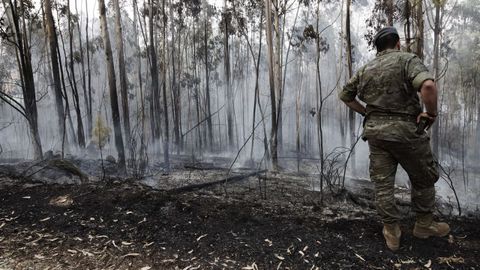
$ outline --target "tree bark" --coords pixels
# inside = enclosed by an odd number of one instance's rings
[[[89,30],[89,22],[88,3],[89,2],[85,1],[86,5],[86,23],[85,27],[86,37],[86,45],[87,67],[87,72],[88,78],[87,82],[88,88],[88,96],[87,117],[87,129],[89,133],[88,136],[92,136],[92,127],[93,115],[92,108],[93,104],[92,99],[91,70],[90,59],[90,51]]]
[[[163,27],[162,51],[162,63],[161,67],[162,75],[162,85],[163,99],[164,121],[164,141],[163,145],[164,157],[165,168],[168,173],[170,171],[169,148],[169,122],[167,100],[168,100],[167,93],[167,89],[166,80],[167,82],[166,69],[167,51],[166,44],[167,34],[166,30],[167,26],[167,18],[165,8],[165,0],[163,0],[162,3]]]
[[[201,120],[200,115],[200,109],[199,86],[197,83],[193,83],[194,93],[195,107],[196,123],[200,123]],[[194,24],[192,28],[193,34],[192,45],[192,57],[195,57],[197,54],[197,37],[196,39],[197,32],[196,27]],[[197,136],[196,141],[197,142],[197,146],[200,150],[203,148],[202,144],[202,140],[201,131],[202,127],[200,124],[196,129]],[[193,77],[196,81],[197,77],[197,66],[196,61],[193,61]]]
[[[273,38],[273,34],[272,21],[272,5],[271,0],[265,0],[266,18],[266,24],[267,44],[268,52],[269,74],[270,91],[271,111],[271,125],[270,148],[273,168],[276,169],[278,168],[277,135],[277,108],[276,87],[276,83],[274,69],[275,64],[274,61]]]
[[[410,0],[406,0],[405,3],[405,11],[404,9],[405,15],[405,28],[404,26],[405,38],[406,48],[407,52],[411,52],[411,9]]]
[[[143,174],[146,164],[146,151],[145,136],[146,132],[145,121],[145,103],[143,86],[142,69],[142,63],[141,52],[139,43],[138,38],[138,31],[137,27],[138,19],[138,10],[137,1],[133,0],[134,18],[134,27],[135,45],[137,56],[137,73],[139,86],[140,98],[140,120],[141,124],[140,139],[140,144],[139,159],[140,163],[139,169]]]
[[[260,61],[262,52],[263,24],[264,13],[262,9],[259,24],[259,38],[258,53],[256,59],[252,48],[251,51],[252,57],[255,67],[255,79],[254,98],[253,103],[252,136],[252,141],[250,155],[250,159],[254,160],[253,159],[253,155],[255,138],[255,127],[256,113],[257,101],[262,117],[262,124],[264,131],[266,130],[263,116],[263,112],[261,108],[260,100],[259,85],[260,65]],[[268,153],[268,141],[264,139],[264,148],[266,153]]]
[[[80,20],[77,20],[76,26],[77,26],[78,37],[79,45],[80,59],[82,78],[82,85],[84,97],[85,110],[87,111],[87,126],[86,135],[88,139],[91,135],[92,127],[92,122],[91,124],[92,119],[88,117],[88,111],[90,111],[87,90],[85,66],[83,47],[82,40],[82,36],[80,28]],[[77,0],[75,0],[75,5],[76,13],[78,14]]]
[[[435,75],[435,79],[438,89],[441,83],[438,81],[440,72],[439,61],[440,42],[441,26],[441,22],[440,13],[441,7],[440,3],[435,3],[435,8],[434,31],[434,45],[433,66]],[[436,120],[432,127],[431,135],[432,151],[438,158],[439,154],[439,122]]]
[[[33,70],[31,62],[31,56],[28,42],[26,21],[24,16],[20,22],[20,17],[17,11],[17,7],[13,4],[11,0],[3,0],[4,6],[11,28],[13,32],[16,45],[17,58],[18,62],[18,67],[20,72],[22,89],[24,101],[25,115],[27,120],[33,147],[33,153],[34,159],[42,159],[43,155],[40,137],[38,130],[38,116],[35,93]],[[24,6],[23,0],[21,0],[21,6]]]
[[[229,150],[233,150],[235,146],[234,130],[233,107],[233,100],[231,80],[230,56],[229,39],[228,16],[227,5],[227,1],[225,0],[224,5],[224,26],[223,24],[224,32],[224,69],[226,92],[227,114],[227,124],[228,142],[228,146]]]
[[[351,33],[350,28],[351,24],[350,20],[351,16],[351,0],[347,0],[346,13],[346,21],[345,25],[346,41],[347,62],[348,74],[348,78],[351,78],[353,74],[352,59],[352,54]],[[351,109],[349,109],[348,112],[349,125],[350,137],[350,145],[353,146],[356,140],[355,135],[355,112]],[[352,151],[351,159],[352,169],[355,170],[355,155]]]
[[[122,102],[123,120],[123,125],[127,148],[130,149],[130,159],[133,155],[132,150],[132,145],[130,123],[130,118],[128,96],[128,88],[126,68],[124,53],[123,33],[122,29],[121,20],[121,13],[119,4],[119,0],[114,0],[113,2],[115,13],[116,44],[117,48],[117,55],[120,80],[120,89]]]
[[[64,70],[63,68],[59,68],[61,81],[62,84],[63,96],[65,103],[65,109],[66,119],[68,119],[68,121],[69,127],[71,131],[71,135],[74,143],[78,143],[78,141],[73,123],[72,118],[70,111],[70,101],[69,103],[67,88],[65,79]],[[57,49],[57,57],[59,65],[59,67],[63,67],[62,60],[62,55],[60,50],[60,46],[58,46]],[[58,32],[60,36],[60,40],[62,43],[63,55],[66,56],[62,33],[59,28]],[[59,18],[58,8],[56,8],[57,18]],[[58,21],[59,26],[60,24],[59,19],[57,19]],[[68,74],[68,68],[65,69],[66,70]]]
[[[283,136],[282,128],[283,124],[282,123],[283,119],[282,112],[282,100],[283,92],[282,71],[283,43],[283,39],[281,34],[280,17],[280,5],[279,0],[273,0],[273,4],[275,13],[273,14],[274,18],[274,26],[272,30],[275,32],[275,47],[274,45],[275,56],[274,60],[275,60],[274,70],[275,78],[275,94],[277,106],[277,121],[276,125],[277,147],[280,148],[281,153]]]
[[[99,6],[100,21],[103,39],[105,54],[105,58],[107,69],[108,82],[110,98],[112,114],[112,118],[114,126],[114,131],[115,143],[118,154],[118,162],[120,169],[125,170],[125,156],[124,145],[122,135],[120,116],[118,101],[116,82],[114,64],[112,56],[112,52],[110,39],[108,30],[108,26],[106,16],[106,11],[105,4],[104,0],[98,0]]]
[[[181,40],[180,33],[177,34],[179,35],[176,39],[175,31],[175,27],[173,23],[171,25],[171,53],[172,77],[171,90],[173,97],[173,114],[175,143],[177,150],[178,155],[183,149],[183,138],[181,128],[181,117],[182,113],[181,102],[181,97],[180,88],[177,84],[176,78],[179,76],[177,73],[176,57],[175,42],[178,38],[179,48],[179,54],[180,55],[180,42]],[[171,7],[169,16],[173,18],[173,10]],[[182,58],[179,56],[178,59],[180,60]]]
[[[205,9],[204,28],[204,54],[205,60],[204,58],[205,64],[205,83],[206,105],[206,111],[208,119],[207,122],[208,134],[208,138],[210,150],[214,149],[213,148],[213,127],[211,113],[211,107],[210,86],[210,82],[209,63],[208,56],[209,58],[208,49],[208,37],[207,22],[208,18],[207,9],[207,5],[203,8]]]
[[[74,65],[75,63],[73,49],[73,30],[72,25],[71,12],[69,8],[68,9],[67,17],[68,23],[69,41],[69,45],[70,61],[69,66],[71,74],[71,86],[73,94],[74,101],[74,105],[77,117],[77,133],[78,143],[81,148],[85,148],[85,138],[83,126],[82,117],[80,106],[78,90],[76,82],[76,78]],[[67,0],[67,7],[70,7],[70,2],[71,1]]]
[[[416,20],[417,24],[416,45],[416,54],[417,54],[419,58],[423,59],[424,57],[423,51],[424,49],[424,29],[423,8],[423,1],[421,0],[417,0],[416,3]]]
[[[50,53],[52,71],[53,75],[54,83],[54,93],[56,106],[58,129],[58,134],[62,139],[65,128],[65,118],[63,101],[61,83],[58,58],[57,56],[58,44],[57,36],[51,7],[51,0],[44,0],[44,6],[45,14],[46,28]]]
[[[153,116],[152,122],[153,126],[153,137],[154,141],[158,141],[160,138],[160,123],[161,115],[159,86],[158,77],[158,67],[156,50],[154,30],[154,23],[153,1],[151,0],[149,2],[149,33],[150,39],[149,52],[151,65],[150,66],[151,76],[152,98],[153,112],[152,116]]]
[[[317,31],[316,46],[317,51],[316,60],[316,106],[317,134],[318,146],[319,150],[320,168],[320,173],[319,177],[320,183],[320,191],[321,199],[320,203],[323,204],[324,173],[325,160],[324,155],[324,147],[323,120],[323,109],[324,101],[322,91],[322,85],[320,69],[320,59],[321,55],[320,44],[320,31],[319,27],[320,19],[320,2],[321,1],[317,0],[317,4],[316,17],[317,15],[316,24],[316,33]]]

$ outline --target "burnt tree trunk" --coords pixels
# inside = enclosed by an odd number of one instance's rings
[[[91,124],[92,119],[88,117],[88,111],[90,111],[88,97],[86,80],[85,65],[83,47],[82,40],[82,36],[80,28],[80,20],[77,20],[77,23],[76,23],[78,35],[79,45],[80,60],[82,77],[82,84],[84,99],[85,109],[87,112],[87,127],[86,134],[88,139],[91,135],[92,127],[92,122]],[[78,14],[77,0],[75,0],[75,5],[76,13]]]
[[[405,20],[405,27],[404,25],[405,38],[406,48],[407,52],[411,52],[411,8],[410,1],[408,0],[406,1],[405,2],[404,14]]]
[[[172,77],[171,90],[173,98],[173,119],[174,129],[175,143],[177,150],[178,155],[183,149],[183,138],[181,128],[181,117],[182,113],[181,102],[181,97],[180,88],[176,81],[177,75],[177,66],[176,61],[181,60],[180,56],[176,60],[176,52],[175,48],[176,46],[175,42],[178,38],[179,48],[179,56],[180,54],[180,47],[181,37],[176,38],[175,31],[175,27],[173,23],[171,25],[171,53]],[[170,8],[170,17],[174,18],[173,17],[173,10],[174,9]]]
[[[88,2],[86,1],[85,0],[86,6],[86,23],[85,27],[86,35],[86,45],[87,67],[87,74],[88,78],[87,81],[88,93],[87,120],[87,129],[89,133],[88,136],[92,136],[92,127],[93,123],[92,100],[92,89],[91,78],[92,78],[91,74],[90,53],[89,28],[88,30],[89,24]]]
[[[158,67],[156,50],[154,30],[154,20],[153,1],[151,0],[149,2],[149,37],[150,41],[149,48],[150,64],[151,81],[152,101],[153,109],[151,122],[153,126],[153,137],[154,141],[158,141],[160,138],[160,123],[161,115],[159,86],[158,75]]]
[[[52,13],[51,4],[51,0],[45,0],[44,5],[46,28],[50,53],[51,64],[54,82],[54,93],[56,106],[58,127],[58,134],[62,139],[65,128],[65,118],[63,101],[62,92],[62,88],[59,68],[60,70],[57,54],[58,46],[57,33],[56,35],[55,25]]]
[[[206,80],[205,84],[206,104],[207,124],[208,132],[208,136],[209,146],[211,150],[213,147],[213,129],[211,113],[211,109],[210,86],[210,80],[209,65],[208,56],[209,58],[208,49],[208,41],[207,20],[208,18],[207,13],[206,6],[205,8],[204,31],[204,46],[205,76]]]
[[[346,50],[347,58],[348,78],[351,78],[353,74],[352,59],[352,55],[351,32],[350,30],[351,24],[350,20],[351,16],[351,0],[347,0],[346,13],[345,33],[346,35]],[[351,109],[349,109],[348,112],[349,125],[350,137],[350,143],[351,147],[354,145],[356,140],[355,135],[355,112]],[[351,159],[352,169],[355,170],[355,155],[352,151]]]
[[[69,48],[70,60],[69,65],[71,76],[71,86],[73,95],[74,107],[76,112],[77,120],[77,133],[78,143],[81,148],[85,148],[85,138],[83,126],[82,116],[80,106],[78,90],[76,82],[75,67],[74,69],[75,62],[73,48],[73,33],[71,13],[70,9],[68,9],[67,16],[68,23],[69,41]],[[70,7],[70,2],[71,1],[67,0],[67,7]]]
[[[165,10],[165,0],[163,0],[162,3],[163,28],[162,51],[162,62],[161,66],[162,76],[162,87],[163,99],[164,121],[164,141],[163,145],[164,157],[165,168],[167,172],[170,170],[169,151],[169,122],[167,100],[168,100],[167,93],[167,87],[166,83],[167,79],[166,72],[166,63],[167,57],[166,38],[167,18]]]
[[[116,36],[117,56],[118,62],[121,98],[122,102],[123,121],[123,125],[127,148],[130,149],[130,157],[132,157],[131,137],[130,120],[129,106],[128,97],[128,86],[127,79],[126,66],[124,56],[124,51],[123,34],[121,22],[121,13],[119,4],[119,0],[115,0],[113,1],[115,12],[115,22]]]
[[[440,45],[441,23],[441,18],[440,11],[442,7],[440,3],[436,3],[435,6],[434,32],[434,46],[433,65],[435,77],[436,84],[439,89],[439,78],[440,72],[439,57]],[[435,121],[432,127],[431,135],[432,151],[438,158],[439,154],[439,121]]]
[[[272,17],[272,4],[270,0],[265,0],[265,6],[266,24],[267,44],[268,52],[269,74],[270,91],[271,111],[271,125],[270,148],[273,168],[277,170],[278,166],[277,137],[277,130],[278,126],[277,117],[277,108],[276,87],[276,83],[274,69],[275,64],[274,61],[273,38]]]
[[[118,101],[116,82],[114,64],[112,56],[112,51],[110,39],[108,30],[108,26],[106,16],[106,10],[104,0],[98,0],[99,6],[100,21],[102,33],[105,52],[105,58],[107,69],[108,82],[110,98],[112,114],[112,118],[114,126],[114,133],[115,143],[118,154],[118,164],[120,169],[125,170],[125,156],[124,145],[122,135],[120,116]]]
[[[135,46],[137,57],[137,73],[139,86],[140,98],[140,119],[141,123],[140,140],[139,161],[140,159],[140,171],[143,172],[145,168],[146,164],[146,149],[145,136],[146,132],[145,121],[145,102],[143,86],[142,69],[142,63],[141,52],[138,37],[138,31],[137,27],[138,19],[138,10],[137,1],[133,0],[134,16],[134,28]]]
[[[223,27],[224,35],[224,69],[226,92],[227,114],[227,119],[228,149],[233,150],[235,146],[234,130],[233,107],[233,98],[231,78],[230,56],[229,39],[229,21],[231,20],[230,15],[227,10],[227,1],[225,0],[224,5],[224,23]]]
[[[416,11],[416,15],[417,33],[415,38],[416,40],[416,53],[422,60],[424,57],[423,51],[424,49],[424,29],[423,8],[423,1],[419,0],[417,2],[416,0],[416,5],[415,9]]]
[[[24,101],[24,105],[25,115],[27,120],[33,147],[33,153],[34,159],[42,159],[43,156],[41,142],[38,130],[38,116],[36,100],[33,70],[31,62],[30,46],[28,42],[26,21],[25,17],[20,18],[16,5],[13,4],[11,0],[3,0],[5,10],[12,30],[14,35],[18,63],[18,67],[20,72],[21,82]],[[21,0],[19,5],[24,6],[23,0]]]
[[[278,151],[282,152],[283,130],[282,128],[283,124],[283,118],[282,114],[283,110],[283,102],[282,95],[283,97],[282,68],[282,64],[283,40],[281,31],[280,18],[281,10],[279,0],[273,0],[273,3],[275,14],[273,14],[274,18],[274,26],[272,30],[275,34],[274,43],[275,41],[274,49],[275,53],[274,60],[275,66],[274,64],[275,87],[276,94],[275,94],[277,106],[276,130],[277,142]]]
[[[261,12],[259,24],[259,40],[258,53],[256,58],[252,48],[250,45],[252,57],[255,67],[255,82],[254,93],[252,123],[252,141],[250,153],[250,159],[253,160],[254,145],[255,139],[255,126],[257,102],[262,116],[262,125],[265,132],[265,123],[263,117],[263,112],[261,108],[260,99],[259,79],[260,69],[260,62],[262,51],[262,44],[263,32],[262,30],[264,14],[263,9]],[[266,153],[268,153],[268,142],[264,139],[264,148]]]

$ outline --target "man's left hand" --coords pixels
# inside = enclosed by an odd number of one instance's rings
[[[432,115],[426,112],[421,112],[417,117],[417,124],[420,123],[421,118],[425,118],[428,119],[427,130],[433,125],[436,119],[436,116],[432,116]]]

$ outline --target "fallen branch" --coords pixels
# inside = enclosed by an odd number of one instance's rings
[[[222,106],[222,107],[213,113],[211,114],[210,115],[199,122],[190,129],[184,133],[182,134],[181,135],[182,139],[184,137],[199,126],[206,121],[211,118],[221,110],[222,110],[225,105]]]
[[[267,170],[259,170],[261,171],[257,171],[246,174],[240,175],[232,176],[219,180],[211,182],[199,184],[194,184],[177,188],[168,191],[168,193],[175,193],[173,194],[188,192],[194,191],[208,187],[209,187],[220,184],[231,183],[237,182],[248,178],[249,177],[256,176],[260,174],[265,172]]]
[[[227,168],[222,167],[218,167],[208,164],[201,163],[197,164],[187,164],[183,166],[185,169],[198,170],[226,170]]]
[[[355,193],[352,192],[347,190],[344,190],[346,197],[351,201],[357,205],[364,207],[366,207],[372,209],[376,209],[375,199],[372,197],[367,195]],[[395,203],[397,206],[408,207],[412,207],[411,202],[395,198]]]
[[[360,195],[355,194],[351,192],[347,191],[346,195],[348,199],[349,199],[354,203],[360,206],[365,207],[372,209],[375,209],[375,205],[374,201],[371,200]]]

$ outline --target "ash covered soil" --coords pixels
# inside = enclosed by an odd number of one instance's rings
[[[86,184],[48,184],[9,178],[0,178],[0,269],[253,269],[480,269],[480,221],[474,218],[466,219],[447,218],[453,229],[450,237],[421,240],[412,237],[413,218],[408,214],[402,225],[402,248],[395,254],[386,249],[381,232],[382,225],[372,208],[354,203],[345,193],[338,196],[325,196],[322,205],[319,192],[312,192],[287,177],[272,176],[260,181],[256,176],[234,184],[222,185],[189,192],[177,193],[155,190],[133,181],[109,180]]]

